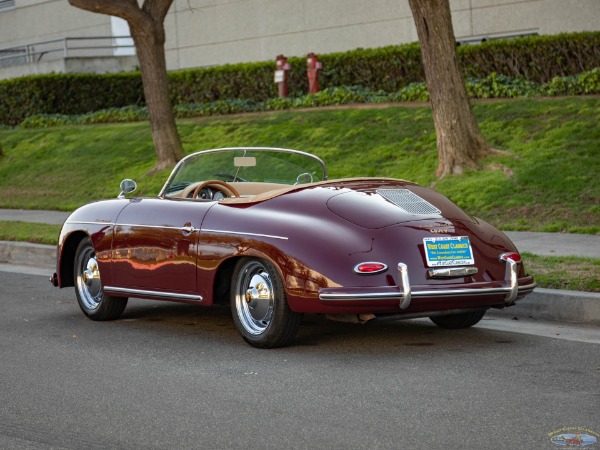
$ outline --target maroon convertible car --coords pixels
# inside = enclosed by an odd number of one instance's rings
[[[532,291],[536,284],[525,270],[514,244],[502,233],[483,221],[468,215],[441,194],[407,181],[387,178],[360,178],[328,180],[325,164],[315,156],[295,150],[272,148],[226,148],[197,152],[186,157],[174,169],[157,198],[124,198],[137,188],[133,180],[123,180],[119,198],[92,203],[76,210],[66,221],[59,236],[56,274],[50,280],[56,287],[74,286],[80,308],[92,320],[110,320],[120,317],[129,297],[178,301],[205,306],[229,302],[235,323],[243,338],[252,346],[265,348],[283,346],[294,341],[304,313],[321,313],[335,319],[363,322],[374,319],[403,319],[429,316],[435,324],[447,328],[464,328],[476,324],[489,308],[505,308]]]

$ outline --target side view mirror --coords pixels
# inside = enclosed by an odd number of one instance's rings
[[[119,198],[124,198],[126,194],[129,194],[133,192],[137,189],[137,184],[134,180],[130,179],[124,179],[120,184],[120,188],[121,192],[118,197]]]

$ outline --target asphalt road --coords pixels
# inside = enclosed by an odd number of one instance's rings
[[[256,350],[241,341],[227,310],[139,300],[131,301],[121,321],[98,323],[86,319],[78,308],[72,289],[53,289],[44,277],[0,272],[0,449],[226,448],[245,449],[359,449],[558,448],[549,440],[552,433],[566,427],[580,427],[600,434],[600,329],[529,323],[492,317],[476,327],[458,331],[441,330],[425,320],[357,325],[329,322],[316,317],[307,317],[296,346],[277,350]]]

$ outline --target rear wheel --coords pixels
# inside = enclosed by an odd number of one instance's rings
[[[288,345],[293,341],[298,331],[302,318],[302,314],[295,313],[290,310],[286,299],[284,287],[278,272],[269,262],[254,258],[243,258],[236,265],[232,276],[231,303],[231,308],[234,321],[244,340],[254,347],[263,348],[273,348]]]
[[[90,239],[87,237],[80,242],[75,255],[74,269],[75,291],[78,302],[80,307],[86,316],[93,320],[99,321],[116,319],[121,315],[127,304],[127,298],[109,296],[104,293],[99,270],[98,263],[93,245]]]
[[[476,324],[482,319],[486,312],[486,309],[477,311],[441,316],[430,317],[430,320],[440,327],[448,329],[458,329],[471,327]]]

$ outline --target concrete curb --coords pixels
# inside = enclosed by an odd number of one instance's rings
[[[28,243],[24,242],[0,241],[0,264],[8,264],[20,266],[47,267],[51,270],[55,270],[56,260],[56,246]]]
[[[527,317],[542,320],[579,323],[589,325],[600,326],[600,293],[593,293],[574,291],[536,288],[534,292],[518,302],[515,306],[499,310],[490,310],[491,313],[506,316]],[[35,273],[46,270],[49,276],[55,271],[56,257],[56,246],[35,244],[20,242],[0,241],[0,271],[18,271],[20,266],[31,271],[28,273]]]
[[[557,290],[540,288],[536,288],[534,292],[521,300],[517,301],[516,305],[504,309],[496,310],[490,310],[496,314],[520,317],[527,317],[542,320],[546,320],[577,323],[591,325],[600,326],[600,293],[596,293],[565,290]]]

